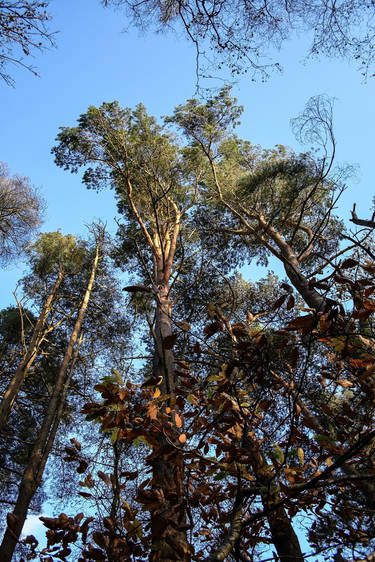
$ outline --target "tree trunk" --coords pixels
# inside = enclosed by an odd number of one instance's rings
[[[280,501],[280,495],[270,488],[268,492],[262,493],[262,502],[265,510],[271,508],[271,510],[267,515],[267,520],[270,528],[272,540],[281,562],[301,562],[304,560],[298,538],[293,528],[291,520],[283,506],[273,509],[274,504]],[[270,476],[267,470],[267,464],[261,451],[257,438],[248,436],[245,443],[252,453],[252,466],[257,479],[257,483],[268,489]]]
[[[274,511],[269,514],[267,518],[271,532],[272,540],[281,562],[303,562],[304,558],[300,546],[298,538],[294,530],[286,511],[283,507],[279,507]]]
[[[59,370],[53,392],[49,402],[47,411],[23,475],[13,514],[8,514],[8,525],[0,549],[0,562],[11,562],[13,554],[17,544],[27,516],[28,509],[33,497],[41,482],[48,457],[53,445],[56,432],[63,413],[65,400],[73,369],[68,369],[73,356],[76,343],[81,331],[83,321],[91,295],[99,259],[100,244],[98,242],[95,256],[86,290],[61,366]]]
[[[152,545],[149,560],[153,562],[160,560],[190,561],[191,557],[190,549],[186,536],[185,525],[184,474],[183,458],[181,452],[173,446],[174,442],[178,447],[182,447],[178,440],[177,432],[167,437],[161,431],[158,436],[158,454],[152,461],[153,473],[152,488],[160,493],[163,499],[162,505],[150,511],[151,523]],[[169,394],[173,396],[176,384],[175,375],[173,350],[163,345],[165,338],[172,335],[171,315],[172,311],[172,305],[170,300],[168,283],[164,282],[158,286],[155,326],[155,345],[153,365],[153,377],[163,377],[160,387],[162,394]]]
[[[309,287],[309,283],[307,279],[300,270],[298,263],[293,263],[284,262],[284,268],[287,275],[292,284],[297,291],[302,297],[308,306],[314,309],[318,312],[323,312],[325,308],[326,303],[326,299],[322,296],[314,289]]]
[[[35,325],[30,343],[24,357],[19,365],[6,390],[0,405],[0,433],[6,424],[15,400],[18,394],[24,380],[37,355],[41,343],[43,339],[43,328],[49,313],[51,311],[53,302],[63,278],[63,274],[60,268],[58,276],[51,292],[45,302],[41,313]]]

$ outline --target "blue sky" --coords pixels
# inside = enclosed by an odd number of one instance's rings
[[[177,34],[142,34],[134,29],[123,32],[127,24],[124,14],[103,8],[97,0],[52,0],[50,10],[54,18],[51,27],[56,31],[57,48],[36,56],[34,62],[40,73],[40,79],[21,69],[14,69],[15,89],[0,84],[0,159],[8,164],[12,173],[18,173],[29,177],[34,185],[40,188],[47,202],[47,208],[43,231],[59,230],[79,234],[84,232],[86,224],[95,218],[104,218],[114,230],[115,203],[110,192],[95,193],[87,191],[81,184],[79,176],[74,176],[56,167],[50,154],[59,126],[73,125],[78,117],[89,105],[117,99],[122,105],[132,107],[139,102],[144,103],[149,112],[157,116],[170,114],[175,106],[195,94],[195,64],[193,47]],[[283,73],[274,74],[267,83],[254,83],[247,77],[241,78],[234,86],[234,93],[245,108],[238,134],[254,143],[269,147],[279,143],[299,149],[290,129],[289,121],[302,110],[309,97],[323,93],[337,98],[335,106],[335,129],[338,145],[337,162],[359,164],[359,169],[340,205],[341,215],[348,217],[353,202],[357,200],[360,216],[368,215],[372,196],[373,131],[375,127],[374,97],[375,83],[373,78],[362,84],[360,73],[346,62],[321,60],[303,63],[306,46],[306,37],[296,37],[275,57],[284,67]],[[1,306],[12,302],[12,291],[24,268],[19,262],[1,273]],[[221,85],[213,81],[212,86]]]

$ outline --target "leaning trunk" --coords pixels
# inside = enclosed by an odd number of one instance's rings
[[[11,562],[13,554],[19,539],[31,501],[42,480],[45,466],[54,442],[55,435],[63,414],[65,400],[73,370],[68,368],[73,358],[76,343],[81,331],[83,321],[91,295],[99,259],[99,244],[98,244],[89,280],[81,306],[63,359],[41,428],[23,475],[19,490],[18,496],[13,513],[7,515],[8,525],[0,549],[0,562]]]
[[[5,392],[0,405],[0,433],[6,424],[15,400],[18,394],[24,380],[37,355],[41,343],[43,339],[43,328],[47,319],[48,315],[51,311],[53,302],[64,275],[60,269],[58,276],[54,285],[44,304],[42,311],[35,325],[29,346],[22,360],[10,382]]]
[[[316,310],[316,312],[323,312],[326,306],[326,299],[317,292],[316,290],[309,286],[309,281],[302,273],[296,260],[295,263],[291,262],[284,262],[284,268],[287,275],[293,286],[302,297],[308,306]]]

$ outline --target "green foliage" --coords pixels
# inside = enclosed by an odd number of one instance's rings
[[[166,192],[176,200],[186,201],[188,194],[187,186],[182,184],[184,180],[178,157],[178,148],[174,143],[170,135],[159,126],[154,118],[147,115],[145,108],[140,103],[134,111],[120,108],[117,102],[103,104],[100,108],[90,107],[86,114],[81,115],[76,128],[62,128],[57,138],[59,144],[52,150],[57,164],[76,173],[81,166],[87,167],[83,175],[83,183],[89,188],[100,189],[108,185],[115,190],[120,213],[126,212],[128,208],[127,194],[130,188],[136,205],[145,220],[149,220],[154,212],[154,206],[158,205],[159,214],[168,213],[165,202],[157,204]]]
[[[27,248],[27,254],[34,273],[42,278],[60,270],[72,274],[77,273],[82,268],[85,257],[85,248],[79,246],[75,237],[69,234],[65,236],[58,232],[42,234],[36,242]]]

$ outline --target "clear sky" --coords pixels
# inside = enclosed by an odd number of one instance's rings
[[[118,99],[121,105],[132,107],[139,102],[144,103],[149,112],[157,116],[170,114],[175,106],[195,94],[195,71],[194,48],[177,34],[142,35],[135,29],[123,32],[128,23],[123,14],[102,7],[99,0],[53,0],[49,8],[53,16],[52,29],[57,30],[56,39],[57,48],[36,56],[34,62],[40,73],[40,79],[21,69],[14,69],[15,89],[0,83],[0,159],[8,164],[12,173],[18,173],[29,177],[34,185],[40,188],[47,202],[47,208],[43,231],[61,230],[65,233],[81,234],[93,218],[104,218],[113,231],[116,209],[111,192],[96,193],[87,191],[80,183],[80,178],[57,168],[50,153],[59,127],[73,125],[79,115],[90,105]],[[283,73],[274,75],[265,83],[255,83],[245,76],[236,83],[233,91],[245,109],[238,135],[269,148],[280,143],[299,149],[290,129],[289,121],[302,110],[309,97],[323,93],[337,98],[335,106],[335,130],[338,144],[337,162],[359,164],[359,172],[341,201],[340,213],[347,218],[353,202],[357,200],[360,216],[367,216],[372,198],[373,132],[375,128],[374,94],[375,90],[374,78],[363,84],[361,74],[345,62],[321,60],[304,63],[305,37],[299,37],[290,42],[276,58],[284,67]],[[22,264],[15,264],[0,274],[0,306],[12,302],[12,291],[23,270]],[[218,81],[211,86],[221,85]]]

